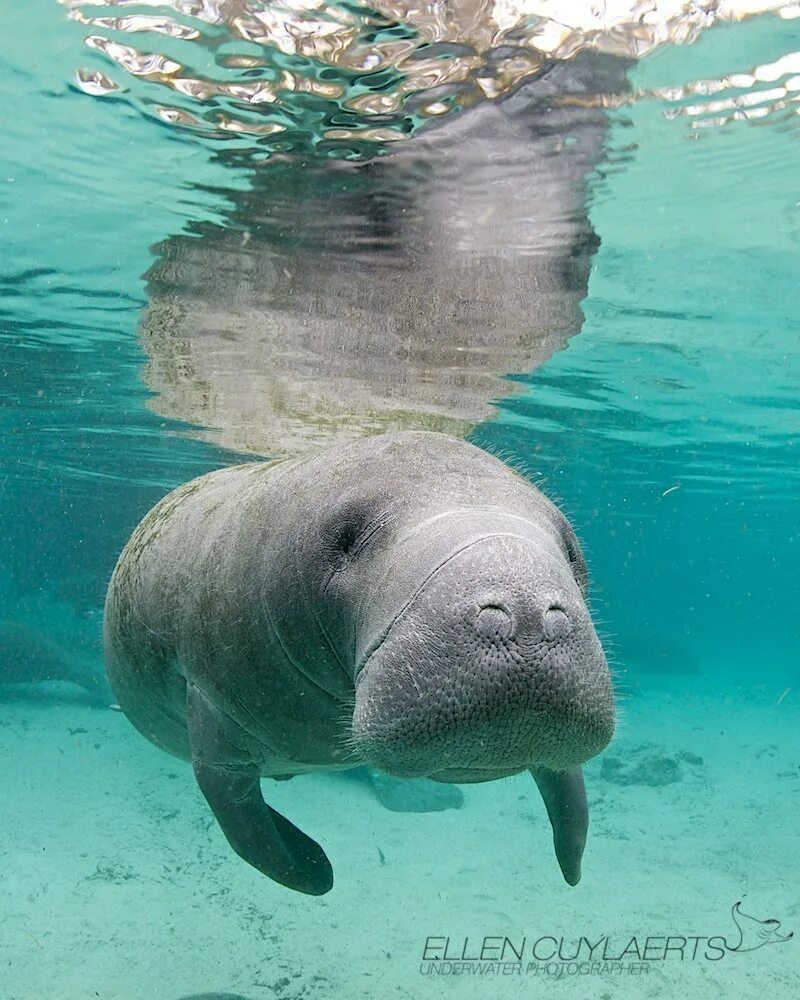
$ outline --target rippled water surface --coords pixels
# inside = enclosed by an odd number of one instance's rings
[[[398,427],[427,427],[467,436],[531,473],[564,506],[588,549],[596,608],[626,690],[634,699],[659,675],[678,693],[699,677],[721,704],[736,685],[770,703],[776,733],[797,708],[800,640],[797,515],[800,415],[800,8],[792,4],[638,4],[476,3],[162,2],[31,0],[8,7],[0,50],[0,254],[0,526],[0,642],[5,662],[49,663],[103,698],[99,631],[104,588],[120,547],[147,508],[176,483],[245,455],[292,455],[338,440]],[[40,997],[75,944],[67,923],[34,974],[19,975],[23,931],[10,950],[15,999]],[[768,836],[761,827],[744,830],[740,886],[771,885]],[[752,738],[762,754],[791,753],[782,790],[796,812],[796,753],[765,727]],[[74,970],[59,996],[133,997],[132,979],[115,967],[100,993],[79,993]],[[772,964],[758,981],[780,998],[797,995],[790,966]],[[757,996],[754,972],[724,980],[717,995]],[[480,934],[503,909],[472,900]],[[390,963],[387,979],[398,996],[418,994]],[[341,975],[351,995],[372,995],[357,971]],[[15,884],[36,896],[47,881],[37,874]],[[454,996],[489,996],[475,988],[449,984]],[[102,924],[79,908],[90,940]],[[772,808],[752,786],[753,811]],[[652,721],[641,743],[664,736]],[[778,838],[792,826],[785,817],[773,824]],[[63,814],[66,830],[84,807]]]

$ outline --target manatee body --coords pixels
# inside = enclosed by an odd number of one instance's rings
[[[530,769],[543,797],[553,828],[557,856],[567,882],[578,882],[588,816],[580,765],[606,747],[614,730],[614,702],[607,663],[584,600],[587,572],[577,539],[563,515],[541,492],[494,457],[461,440],[424,431],[370,437],[296,460],[250,463],[209,473],[169,493],[140,523],[120,556],[109,586],[105,612],[105,652],[109,678],[122,710],[143,734],[167,752],[192,761],[199,785],[234,851],[270,878],[296,890],[319,895],[332,888],[332,868],[320,846],[262,800],[259,779],[367,764],[391,775],[449,782],[484,782]]]

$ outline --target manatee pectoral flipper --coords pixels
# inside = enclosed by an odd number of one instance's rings
[[[581,861],[586,841],[588,826],[588,806],[581,767],[575,767],[565,771],[555,771],[539,768],[530,769],[544,801],[553,831],[553,839],[556,856],[565,879],[571,885],[576,885],[581,879]]]
[[[265,803],[261,795],[259,769],[243,748],[246,741],[234,722],[217,711],[193,684],[187,685],[187,720],[194,772],[199,786],[229,843],[239,856],[268,877],[289,888],[312,895],[322,895],[332,888],[333,874],[330,862],[321,847],[284,817]]]

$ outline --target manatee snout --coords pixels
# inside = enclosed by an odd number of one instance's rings
[[[425,776],[444,781],[478,781],[533,768],[563,771],[581,764],[601,751],[612,739],[615,713],[610,672],[580,588],[563,551],[541,539],[498,534],[472,543],[434,570],[368,655],[357,678],[352,736],[362,758],[385,772],[402,776]]]

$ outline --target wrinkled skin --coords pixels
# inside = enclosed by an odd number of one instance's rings
[[[577,540],[563,515],[540,492],[493,457],[460,440],[423,431],[383,435],[336,447],[309,458],[272,464],[252,463],[212,472],[171,493],[142,520],[121,556],[109,587],[105,623],[106,661],[111,682],[123,710],[144,735],[167,751],[192,760],[199,785],[235,851],[269,877],[299,891],[320,895],[332,886],[332,869],[321,847],[262,801],[258,777],[282,778],[304,772],[369,764],[390,774],[456,782],[485,781],[530,769],[542,794],[553,827],[556,852],[567,882],[578,882],[588,819],[580,766],[610,742],[615,722],[610,673],[584,601],[586,570]]]
[[[363,756],[388,773],[462,782],[480,781],[516,773],[534,764],[560,771],[576,765],[597,753],[608,742],[610,718],[606,702],[598,704],[597,695],[607,695],[607,666],[578,585],[552,528],[498,512],[469,511],[422,523],[405,544],[437,548],[435,568],[357,668],[354,737]],[[381,589],[389,606],[395,606],[391,577]]]

